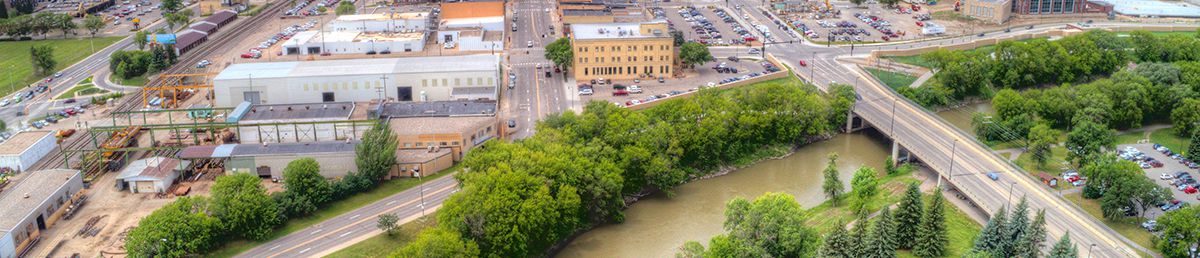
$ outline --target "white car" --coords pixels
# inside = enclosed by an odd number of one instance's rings
[[[527,41],[527,47],[528,47],[532,48],[533,46],[533,42],[531,41]]]
[[[581,95],[593,95],[593,93],[594,93],[592,89],[581,89],[578,94]]]
[[[1,101],[0,102],[0,106],[7,106],[11,104],[12,103],[8,100],[6,99]]]
[[[644,91],[637,85],[632,85],[627,88],[629,93],[638,94],[636,93],[641,93]]]
[[[1160,179],[1163,180],[1169,180],[1174,179],[1174,176],[1172,174],[1168,173],[1163,173],[1160,175]]]

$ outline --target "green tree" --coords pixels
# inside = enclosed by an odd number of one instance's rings
[[[1005,248],[1009,246],[1007,238],[1008,234],[1006,231],[1008,222],[1007,215],[1008,211],[1004,207],[995,212],[981,231],[979,236],[975,239],[972,250],[991,253],[997,257],[1004,257]]]
[[[1166,61],[1166,52],[1162,41],[1150,32],[1142,30],[1130,32],[1130,37],[1134,50],[1133,52],[1135,57],[1142,62],[1151,62]]]
[[[32,27],[33,31],[40,35],[42,35],[44,39],[48,37],[47,33],[58,27],[56,26],[57,18],[55,14],[51,12],[40,12],[33,15],[33,20]]]
[[[852,258],[850,247],[853,244],[848,232],[845,228],[845,224],[840,222],[835,224],[836,225],[832,232],[828,233],[824,239],[824,243],[819,252],[819,257],[838,258]]]
[[[337,7],[335,9],[335,13],[338,15],[349,15],[354,14],[356,13],[356,9],[353,3],[352,3],[348,1],[344,1],[340,3],[339,3]]]
[[[851,181],[852,188],[851,193],[852,198],[850,204],[852,211],[861,214],[868,212],[869,207],[867,206],[878,192],[878,185],[877,172],[872,168],[864,166],[859,168],[855,173]]]
[[[724,226],[731,238],[742,239],[744,242],[760,248],[766,253],[774,257],[802,257],[811,255],[817,248],[819,237],[815,231],[805,225],[806,218],[804,210],[795,200],[794,196],[784,193],[766,193],[751,202],[741,198],[736,198],[727,205]]]
[[[10,18],[9,16],[9,12],[8,8],[6,4],[0,4],[0,19],[5,19]]]
[[[1064,234],[1056,244],[1051,248],[1048,258],[1077,258],[1078,256],[1077,250],[1073,243],[1070,241],[1069,232]]]
[[[207,252],[218,245],[218,241],[223,233],[220,220],[209,215],[210,204],[205,197],[182,197],[156,210],[138,222],[138,226],[131,229],[125,239],[124,247],[129,257],[188,257]]]
[[[823,172],[824,177],[823,184],[823,191],[828,200],[830,201],[832,206],[837,206],[841,199],[843,199],[844,191],[844,185],[840,180],[836,162],[838,156],[835,152],[828,155],[828,162],[826,167]]]
[[[1197,130],[1200,126],[1197,126],[1197,122],[1200,122],[1200,99],[1187,99],[1182,101],[1180,105],[1174,108],[1170,116],[1173,125],[1173,129],[1176,135],[1185,137],[1190,135],[1193,131]]]
[[[259,241],[267,239],[275,226],[281,224],[280,212],[270,196],[266,194],[266,189],[262,186],[258,177],[247,173],[235,173],[237,174],[218,177],[212,188],[212,203],[213,215],[221,220],[224,231],[247,239]]]
[[[895,236],[898,241],[898,247],[905,249],[910,249],[915,246],[918,233],[918,229],[922,219],[924,206],[918,184],[912,183],[908,187],[903,198],[898,206],[895,216],[896,228]]]
[[[851,0],[849,1],[857,6],[861,6],[864,2],[865,4],[865,0]]]
[[[88,15],[83,21],[82,27],[90,32],[90,36],[93,37],[102,29],[104,28],[105,24],[103,20],[100,16],[92,15]]]
[[[1068,133],[1065,145],[1068,151],[1068,158],[1073,161],[1078,165],[1087,164],[1092,159],[1099,155],[1104,148],[1111,149],[1115,147],[1115,132],[1101,124],[1084,119],[1078,119],[1073,129]]]
[[[30,48],[31,64],[36,75],[41,75],[43,76],[52,74],[58,62],[53,58],[55,50],[53,46],[47,45],[37,45]]]
[[[1195,205],[1191,205],[1172,212],[1166,213],[1158,218],[1158,228],[1161,230],[1163,238],[1157,241],[1158,250],[1162,251],[1164,256],[1169,257],[1187,257],[1189,247],[1200,244],[1200,206]]]
[[[396,164],[395,153],[398,146],[396,136],[390,127],[385,123],[377,123],[370,129],[365,132],[361,143],[355,146],[356,153],[356,157],[355,161],[360,173],[371,180],[373,183],[377,183],[383,179],[394,164]]]
[[[892,175],[898,173],[897,168],[895,164],[894,165],[895,162],[892,156],[888,155],[885,159],[884,164],[885,171],[888,175]]]
[[[173,13],[177,11],[181,8],[183,7],[180,0],[163,0],[161,3],[163,12],[168,13]]]
[[[884,207],[880,212],[872,226],[869,240],[867,246],[868,248],[866,257],[895,257],[898,246],[898,241],[895,236],[895,224],[890,207]]]
[[[1156,85],[1167,86],[1175,84],[1180,82],[1181,71],[1180,68],[1170,63],[1146,63],[1140,64],[1134,69],[1134,73],[1135,73],[1148,79]]]
[[[489,170],[460,175],[463,179],[462,190],[450,197],[438,211],[439,226],[460,233],[463,238],[471,240],[478,244],[481,256],[500,257],[523,257],[542,252],[575,230],[580,224],[581,199],[577,189],[569,185],[559,185],[552,190],[541,178],[522,172],[490,168]]]
[[[179,12],[172,13],[168,13],[164,15],[164,19],[165,19],[169,28],[169,31],[175,31],[178,26],[187,25],[190,21],[191,17],[191,13],[190,9],[186,9]]]
[[[1029,148],[1029,152],[1032,156],[1033,160],[1037,163],[1038,167],[1043,167],[1052,155],[1051,150],[1052,146],[1059,142],[1058,138],[1061,132],[1053,129],[1047,124],[1039,124],[1030,129],[1028,140],[1030,144]]]
[[[399,229],[398,225],[399,217],[393,213],[386,213],[378,216],[377,221],[376,227],[381,230],[385,232],[389,236],[393,236]]]
[[[944,207],[943,209],[944,202],[940,189],[935,189],[934,193],[922,219],[917,236],[916,243],[913,249],[913,254],[919,257],[941,257],[945,254],[948,241],[947,229],[945,224]]]
[[[682,64],[686,65],[693,68],[706,62],[713,59],[713,57],[706,46],[702,44],[693,42],[682,43],[679,56]]]
[[[134,35],[133,40],[134,44],[138,47],[139,50],[144,50],[146,45],[150,42],[148,42],[148,37],[149,33],[145,30],[140,30]]]
[[[64,38],[68,34],[75,34],[75,31],[80,25],[74,22],[72,16],[65,14],[56,14],[53,18],[54,24],[54,28],[60,30],[63,34]]]
[[[476,243],[462,237],[458,232],[441,228],[434,228],[422,231],[418,238],[412,242],[406,245],[393,254],[388,257],[418,258],[432,258],[455,257],[459,258],[474,257],[481,257],[481,253],[479,248]]]
[[[330,200],[329,197],[332,193],[331,185],[320,173],[319,163],[314,158],[301,158],[288,163],[283,172],[284,180],[283,184],[286,191],[294,192],[317,205],[322,204]]]
[[[1040,256],[1041,252],[1040,250],[1043,248],[1047,232],[1045,228],[1045,214],[1044,210],[1039,210],[1034,220],[1033,221],[1017,241],[1013,249],[1013,256],[1023,258],[1036,258]]]
[[[680,246],[678,251],[675,256],[677,258],[703,258],[705,250],[704,246],[698,242],[694,241],[688,241],[684,243],[684,245]]]
[[[723,234],[712,237],[710,241],[710,247],[705,253],[704,257],[764,257],[768,256],[763,250],[745,241],[745,239],[735,237]]]
[[[1185,153],[1187,159],[1192,160],[1200,160],[1200,129],[1193,129],[1191,135],[1190,142],[1186,152]]]
[[[33,14],[35,10],[36,4],[35,0],[12,0],[10,2],[14,9],[20,14]]]
[[[329,10],[326,7],[322,6],[321,6],[317,8],[318,15],[319,14],[324,14]]]
[[[1029,211],[1026,198],[1022,197],[1018,203],[1014,208],[1008,222],[1005,226],[1005,230],[1006,235],[1002,242],[1002,248],[997,251],[992,251],[992,253],[1004,257],[1012,257],[1016,255],[1017,245],[1020,239],[1026,234],[1030,227],[1030,223],[1028,215]]]
[[[569,68],[573,66],[573,50],[569,38],[564,37],[556,40],[545,46],[545,52],[544,57],[554,63],[558,67],[565,69]]]

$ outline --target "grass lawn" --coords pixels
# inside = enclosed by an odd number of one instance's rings
[[[895,89],[909,86],[919,78],[908,74],[884,70],[872,68],[865,68],[868,72],[891,88]]]
[[[1103,214],[1101,210],[1099,200],[1083,199],[1080,193],[1064,194],[1064,198],[1076,204],[1092,216],[1125,237],[1146,248],[1151,250],[1155,250],[1154,244],[1152,243],[1153,235],[1139,226],[1143,219],[1136,217],[1130,218],[1125,221],[1116,222],[1107,220],[1103,218]],[[1151,256],[1134,249],[1143,257],[1153,257]]]
[[[64,99],[74,98],[78,95],[86,95],[102,93],[107,93],[108,91],[98,88],[92,83],[92,77],[89,77],[84,80],[67,91],[59,95],[54,98],[55,100]]]
[[[1051,157],[1048,158],[1044,165],[1039,166],[1033,159],[1033,155],[1028,152],[1023,153],[1013,162],[1034,177],[1038,172],[1044,172],[1053,176],[1056,176],[1062,173],[1066,164],[1067,152],[1066,148],[1061,146],[1056,146],[1051,148]]]
[[[982,226],[972,219],[955,205],[950,204],[946,206],[946,227],[948,231],[949,240],[944,257],[961,257],[972,248],[974,239],[979,235]],[[906,258],[915,257],[910,251],[902,250],[897,252],[898,256]]]
[[[110,78],[114,83],[126,86],[145,86],[148,80],[147,78],[151,74],[144,74],[142,75],[127,79],[124,79],[119,76],[114,76]]]
[[[98,37],[93,39],[88,38],[72,39],[57,39],[22,41],[10,41],[0,42],[0,72],[0,87],[0,96],[10,94],[9,84],[19,89],[44,78],[43,76],[34,76],[30,60],[29,49],[36,45],[49,45],[55,48],[54,57],[57,65],[54,71],[58,71],[74,64],[92,54],[92,42],[97,51],[118,41],[124,37]]]
[[[1150,138],[1150,142],[1160,144],[1165,146],[1176,152],[1185,153],[1190,142],[1188,138],[1177,136],[1172,128],[1164,128],[1151,133]]]
[[[398,231],[395,235],[379,234],[368,239],[345,248],[326,256],[332,258],[371,258],[386,257],[391,253],[401,248],[411,241],[415,240],[421,231],[436,226],[436,212],[430,214],[422,219],[413,220],[400,226]]]
[[[1142,140],[1144,136],[1144,132],[1138,131],[1139,132],[1126,133],[1120,134],[1116,136],[1116,144],[1134,144],[1138,143],[1138,141]]]
[[[306,217],[288,220],[284,225],[273,232],[266,241],[258,242],[243,240],[239,240],[228,243],[211,253],[204,256],[209,257],[231,257],[261,244],[287,235],[294,232],[316,224],[387,197],[417,186],[419,181],[413,178],[402,178],[384,182],[369,192],[361,193],[343,200],[335,201],[323,207],[313,214]],[[440,173],[424,178],[431,180],[452,174],[458,171],[461,167],[457,165]]]
[[[929,68],[933,66],[933,63],[927,60],[919,55],[913,56],[888,56],[882,57],[899,63]]]

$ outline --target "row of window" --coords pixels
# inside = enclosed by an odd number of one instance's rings
[[[668,61],[669,56],[657,56],[657,58],[653,56],[640,56],[641,61],[645,62],[654,61],[664,61],[662,62]],[[639,58],[636,56],[625,56],[625,62],[636,62]],[[601,57],[592,57],[591,60],[595,63],[605,63],[605,58]],[[621,57],[608,57],[609,61],[614,63],[621,62]],[[578,60],[579,63],[589,63],[589,58],[587,57],[579,57]]]
[[[654,66],[641,66],[639,71],[639,66],[627,66],[625,67],[595,67],[583,69],[584,75],[626,75],[649,74],[654,73]],[[666,74],[669,70],[669,66],[658,66],[658,74]]]
[[[441,141],[443,142],[414,142],[416,143],[407,142],[403,143],[403,148],[411,148],[415,146],[416,148],[420,148],[428,146],[459,146],[459,141],[455,141],[449,142]]]
[[[329,83],[330,82],[320,83],[303,83],[303,91],[318,91],[343,90],[360,90],[360,84],[357,80],[353,82]],[[494,85],[494,78],[490,77],[486,77],[486,85],[485,78],[481,77],[475,78],[454,78],[453,81],[454,86],[463,86],[464,81],[467,86],[490,86]],[[450,86],[450,79],[422,79],[422,87],[429,87]],[[382,81],[363,81],[361,85],[364,90],[374,89],[371,85],[378,87],[382,87]]]
[[[1040,14],[1063,13],[1075,13],[1075,0],[1028,0],[1028,14]],[[1013,12],[1018,11],[1019,4],[1013,4]]]
[[[606,50],[615,52],[624,50],[625,51],[639,51],[639,45],[627,45],[625,46],[611,46],[607,47],[601,46],[595,46],[591,47],[583,46],[577,48],[579,52],[587,52],[591,51],[598,52],[605,52]],[[663,44],[665,45],[641,45],[640,50],[643,51],[651,51],[656,49],[660,51],[665,51],[670,49],[670,45]]]

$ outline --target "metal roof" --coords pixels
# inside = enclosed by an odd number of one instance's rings
[[[0,232],[12,231],[22,220],[36,209],[53,194],[61,189],[71,180],[82,176],[79,170],[63,169],[49,169],[29,172],[13,186],[0,194],[0,228]]]
[[[184,48],[193,44],[197,42],[206,37],[207,37],[207,33],[205,32],[193,29],[188,29],[180,33],[177,33],[176,42],[176,49]]]
[[[312,120],[319,119],[323,120],[334,119],[349,120],[350,115],[353,113],[355,106],[354,102],[333,102],[331,103],[282,104],[272,105],[254,105],[250,107],[249,112],[245,113],[239,122],[246,122],[270,120]]]
[[[16,134],[4,142],[0,143],[0,155],[17,155],[24,152],[42,139],[50,136],[54,134],[54,131],[24,131]]]
[[[459,116],[491,116],[495,114],[497,102],[493,101],[434,101],[430,102],[414,102],[386,103],[383,108],[381,113],[381,117],[399,118],[404,117],[436,117]]]
[[[216,76],[214,80],[226,80],[256,78],[285,78],[393,74],[436,73],[443,73],[477,71],[495,71],[499,69],[499,60],[496,56],[485,54],[478,55],[446,56],[395,58],[377,58],[307,61],[242,63],[231,65]]]
[[[647,38],[670,37],[666,31],[663,31],[659,34],[643,34],[641,31],[641,24],[660,23],[666,23],[663,19],[642,23],[606,23],[584,24],[571,24],[571,30],[574,39],[606,39],[629,38]]]
[[[185,148],[179,152],[178,157],[182,159],[215,158],[222,158],[248,156],[294,155],[301,154],[339,153],[354,152],[355,147],[360,141],[323,141],[321,142],[281,143],[251,144],[231,144],[200,146],[193,146]]]
[[[214,13],[208,17],[203,20],[216,24],[220,24],[229,20],[236,18],[237,12],[230,10],[219,11]]]
[[[170,177],[167,176],[180,170],[184,170],[187,166],[188,162],[173,158],[159,157],[151,157],[145,159],[137,160],[130,163],[115,179],[128,179],[138,177],[144,177],[162,180]]]

